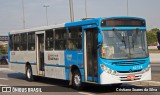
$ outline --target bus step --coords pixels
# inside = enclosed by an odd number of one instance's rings
[[[88,83],[97,84],[97,82],[87,81],[86,82]]]

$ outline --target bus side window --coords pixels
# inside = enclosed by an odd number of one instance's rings
[[[45,45],[46,43],[45,48],[47,50],[53,50],[54,48],[54,33],[53,29],[49,29],[51,30],[46,30],[45,32],[46,36],[45,40],[46,42]]]
[[[67,44],[68,42],[68,47],[66,47],[70,50],[78,50],[82,49],[82,28],[80,27],[71,27],[70,29],[69,27],[68,39]]]
[[[31,32],[33,33],[28,33],[28,50],[30,51],[34,51],[35,49],[35,33]]]
[[[66,42],[67,36],[67,32],[65,28],[58,28],[60,29],[55,29],[55,50],[65,50],[66,48]]]
[[[11,51],[14,51],[14,35],[11,35],[10,38],[10,44],[9,42],[10,46],[9,44]]]
[[[22,33],[20,36],[20,50],[24,51],[27,50],[27,33]]]
[[[20,35],[19,34],[15,34],[14,41],[14,49],[15,51],[19,51],[19,49],[20,43],[19,45],[20,41]]]

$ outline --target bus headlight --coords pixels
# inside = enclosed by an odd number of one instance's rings
[[[113,75],[117,75],[115,74],[118,72],[114,71],[112,73]]]
[[[151,67],[149,63],[148,67],[143,70],[143,74],[144,73],[150,70]]]
[[[106,72],[109,74],[115,75],[117,72],[113,70],[112,70],[104,65],[102,64],[101,63],[101,68]]]
[[[146,69],[146,71],[149,71],[150,67],[151,69],[150,63]]]
[[[109,72],[107,73],[111,74],[112,70],[110,69],[107,71],[105,72]]]

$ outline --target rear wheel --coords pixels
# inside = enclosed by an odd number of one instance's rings
[[[72,80],[72,84],[74,88],[79,90],[82,89],[82,81],[80,72],[77,70],[73,72]]]
[[[31,66],[27,66],[26,71],[26,77],[28,81],[33,81],[33,77],[32,70]]]

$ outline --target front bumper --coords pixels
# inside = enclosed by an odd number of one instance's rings
[[[101,73],[100,78],[100,84],[115,84],[120,83],[133,82],[138,81],[151,80],[151,67],[148,71],[144,72],[129,73],[119,73],[115,75],[113,75],[109,74],[104,71]],[[135,79],[133,80],[126,79],[128,78],[126,77],[130,75],[135,75]]]

